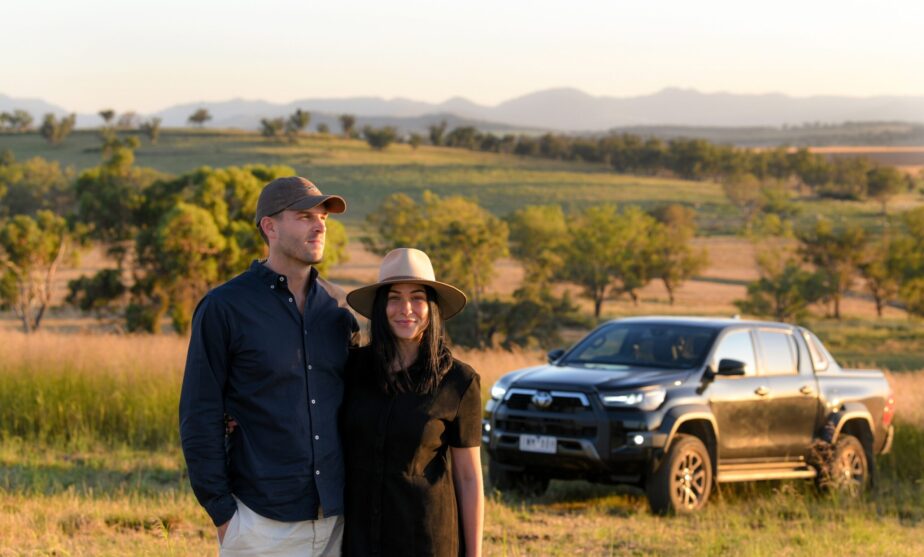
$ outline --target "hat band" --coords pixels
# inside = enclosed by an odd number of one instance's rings
[[[436,282],[435,279],[429,279],[424,277],[418,276],[391,276],[387,277],[379,278],[379,282],[399,280],[408,280],[421,281]]]

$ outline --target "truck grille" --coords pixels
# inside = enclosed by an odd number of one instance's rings
[[[534,417],[509,417],[505,419],[499,419],[496,424],[497,428],[505,433],[532,434],[586,438],[595,438],[597,431],[597,426],[586,426],[573,421]]]
[[[506,400],[507,407],[513,410],[523,410],[547,412],[568,413],[585,412],[588,408],[586,396],[578,393],[551,392],[552,401],[550,406],[542,408],[538,407],[533,401],[533,396],[539,391],[514,389]]]

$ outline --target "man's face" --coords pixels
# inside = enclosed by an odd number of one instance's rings
[[[269,240],[271,253],[275,251],[288,258],[309,265],[317,264],[322,260],[325,242],[327,211],[322,205],[306,210],[285,210],[272,218],[272,226],[264,228]]]

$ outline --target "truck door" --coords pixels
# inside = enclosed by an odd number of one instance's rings
[[[799,460],[805,456],[811,445],[817,417],[817,388],[813,373],[800,373],[800,357],[799,344],[790,330],[761,328],[756,331],[760,358],[759,375],[765,379],[769,390],[766,397],[771,409],[770,424],[771,453],[766,455],[789,460]]]
[[[718,376],[707,387],[704,393],[708,398],[718,425],[718,458],[724,461],[765,457],[771,445],[769,418],[767,401],[760,393],[767,388],[764,378],[757,375],[757,362],[751,328],[743,327],[726,331],[719,339],[710,364],[715,371],[721,359],[733,359],[746,363],[744,376]]]

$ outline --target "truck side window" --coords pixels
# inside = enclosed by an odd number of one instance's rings
[[[716,351],[715,363],[717,368],[718,363],[723,359],[734,359],[745,363],[745,374],[752,377],[756,372],[756,361],[754,349],[751,337],[749,330],[736,330],[725,335]]]
[[[757,334],[761,350],[762,370],[765,375],[797,374],[795,343],[790,334],[775,331],[759,330]]]
[[[804,330],[803,336],[809,349],[815,372],[825,371],[829,368],[830,364],[824,350],[820,347],[818,339],[812,334]]]

